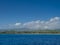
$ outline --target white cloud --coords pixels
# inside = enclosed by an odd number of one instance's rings
[[[13,25],[18,26],[22,25],[20,24],[22,23],[16,23]]]
[[[23,24],[23,27],[31,29],[60,29],[60,17],[56,17],[52,18],[50,20],[46,21],[40,21],[40,20],[29,22]]]
[[[39,29],[60,29],[60,17],[53,17],[55,18],[51,18],[51,19],[47,21],[43,20],[44,21],[38,20],[29,22],[23,23],[19,23],[11,24],[10,23],[8,27],[11,28],[23,28],[34,29],[38,30]]]

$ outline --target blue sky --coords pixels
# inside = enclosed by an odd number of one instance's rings
[[[0,0],[0,25],[11,24],[18,22],[22,22],[23,23],[36,20],[49,20],[51,18],[56,17],[60,17],[60,0]]]

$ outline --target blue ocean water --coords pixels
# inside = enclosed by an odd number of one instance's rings
[[[44,35],[40,34],[36,35],[38,34],[0,34],[0,45],[60,45],[60,35],[50,35],[48,34],[49,35],[42,34]]]

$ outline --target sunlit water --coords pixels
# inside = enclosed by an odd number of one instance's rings
[[[0,34],[0,45],[60,45],[60,35],[50,35],[48,34],[49,35],[42,34],[44,35],[40,34],[39,35],[35,34]]]

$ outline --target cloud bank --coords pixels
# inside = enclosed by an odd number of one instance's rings
[[[48,20],[49,21],[45,21],[43,20],[44,21],[38,20],[29,22],[23,23],[17,23],[8,25],[9,28],[24,28],[37,30],[40,29],[60,29],[60,17],[55,17]]]

